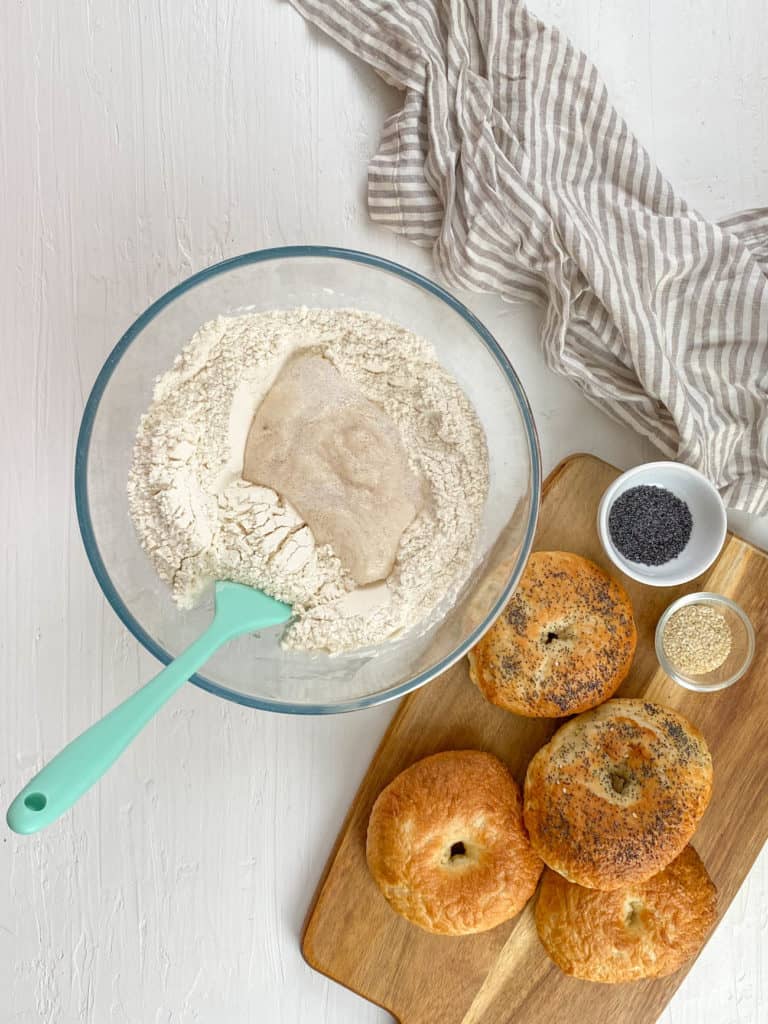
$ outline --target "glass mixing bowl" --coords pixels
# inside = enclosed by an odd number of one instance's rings
[[[253,707],[281,712],[325,714],[363,708],[398,697],[428,682],[463,656],[493,622],[516,585],[531,549],[540,500],[541,474],[537,437],[529,405],[517,375],[492,335],[463,304],[432,281],[386,259],[344,249],[300,246],[259,251],[219,263],[189,278],[156,301],[124,334],[100,371],[86,405],[77,444],[75,478],[77,513],[86,551],[97,580],[118,616],[143,646],[165,664],[178,654],[210,624],[213,599],[190,611],[179,611],[138,543],[129,515],[126,487],[134,440],[140,417],[150,405],[155,378],[166,371],[199,326],[218,315],[296,307],[354,308],[380,313],[432,342],[442,365],[458,380],[476,409],[486,433],[490,463],[490,486],[471,575],[456,597],[421,626],[378,646],[335,656],[282,650],[279,627],[237,639],[216,654],[191,681],[215,695]]]

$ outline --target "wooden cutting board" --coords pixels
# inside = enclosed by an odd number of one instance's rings
[[[397,916],[378,892],[364,862],[368,814],[377,795],[400,771],[425,755],[446,749],[475,748],[493,752],[507,763],[521,784],[530,758],[555,730],[556,722],[520,718],[489,705],[470,682],[465,660],[403,701],[372,762],[347,817],[308,916],[302,950],[310,966],[390,1011],[402,1024],[601,1024],[612,1019],[630,1024],[652,1024],[683,980],[685,969],[666,979],[611,986],[588,983],[566,977],[546,956],[535,931],[531,902],[518,918],[483,934],[457,938],[431,936]],[[640,640],[632,671],[617,695],[642,696],[678,709],[703,731],[713,754],[715,777],[713,798],[693,841],[719,890],[719,915],[726,910],[768,836],[768,555],[731,534],[717,563],[705,576],[684,587],[658,590],[621,578],[633,602]],[[757,634],[757,653],[750,672],[731,689],[705,696],[689,692],[669,681],[659,669],[654,652],[654,628],[663,609],[680,594],[695,590],[717,591],[735,599],[750,615]],[[619,471],[592,456],[578,455],[563,462],[546,480],[536,548],[570,550],[585,555],[616,574],[603,554],[594,524],[598,499]]]

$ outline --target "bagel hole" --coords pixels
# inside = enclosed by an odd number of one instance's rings
[[[458,857],[462,857],[466,855],[466,850],[464,842],[459,841],[452,844],[450,848],[449,859],[450,861]]]
[[[628,927],[632,927],[638,924],[642,905],[639,901],[630,901],[626,910],[625,919],[625,925]]]
[[[570,623],[555,622],[547,629],[543,629],[540,636],[540,641],[543,646],[549,646],[556,643],[568,643],[574,639],[573,629]]]
[[[615,773],[611,775],[611,784],[615,792],[622,794],[627,784],[627,780],[622,776]]]
[[[614,791],[619,794],[623,794],[631,779],[629,772],[625,770],[615,770],[611,772],[610,777],[611,786]]]

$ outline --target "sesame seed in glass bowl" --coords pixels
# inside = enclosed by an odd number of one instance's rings
[[[689,690],[706,693],[724,689],[734,684],[747,672],[754,654],[755,640],[753,627],[745,612],[734,602],[725,596],[709,592],[687,594],[671,604],[662,615],[657,625],[655,637],[656,652],[661,668],[671,679]]]

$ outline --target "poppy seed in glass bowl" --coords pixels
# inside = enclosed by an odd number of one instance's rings
[[[620,553],[628,560],[650,566],[663,565],[679,555],[687,545],[691,535],[693,522],[689,507],[684,501],[665,488],[648,485],[641,485],[629,489],[620,495],[611,506],[608,518],[608,526],[612,542]]]

